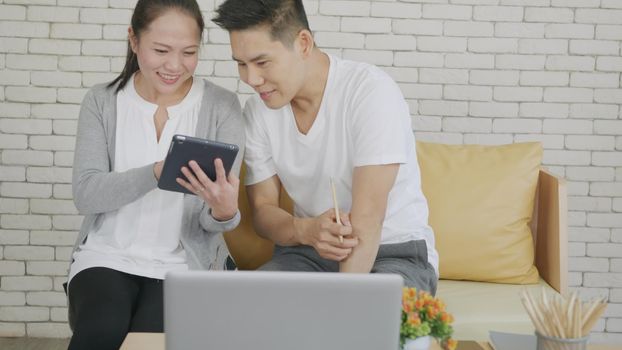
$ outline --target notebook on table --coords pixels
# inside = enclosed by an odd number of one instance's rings
[[[179,271],[167,274],[164,284],[164,315],[166,339],[166,349],[202,350],[206,349],[231,350],[251,349],[256,350],[335,350],[352,349],[363,350],[398,349],[401,306],[402,279],[399,275],[379,274],[350,274],[295,272],[227,271]]]

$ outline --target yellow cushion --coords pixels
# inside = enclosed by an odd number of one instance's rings
[[[453,326],[454,330],[453,337],[458,340],[470,340],[487,341],[489,337],[489,331],[494,331],[529,334],[533,334],[534,328],[532,323],[520,300],[520,291],[526,288],[532,293],[539,292],[543,287],[548,293],[558,293],[541,278],[536,285],[528,286],[513,284],[502,284],[482,282],[443,280],[440,279],[436,295],[446,304],[448,312],[454,316]]]
[[[436,244],[440,259],[439,268],[441,278],[448,279],[525,284],[538,282],[538,273],[534,263],[533,240],[529,225],[532,216],[538,173],[542,156],[542,146],[538,143],[521,143],[498,146],[468,145],[449,145],[417,142],[417,153],[422,175],[422,189],[428,201],[430,213],[429,222],[435,232]]]
[[[257,235],[253,228],[252,219],[252,215],[246,191],[246,187],[243,182],[245,177],[246,167],[242,162],[240,173],[240,187],[239,192],[238,205],[241,215],[241,223],[232,231],[224,233],[224,237],[231,255],[233,257],[238,268],[242,270],[252,270],[259,267],[268,261],[272,256],[274,243]],[[293,213],[293,202],[286,192],[281,187],[279,206],[290,213]]]
[[[253,229],[251,211],[247,197],[246,188],[243,182],[245,175],[245,164],[242,163],[240,175],[240,185],[238,201],[238,205],[241,215],[241,223],[232,231],[224,233],[224,237],[231,255],[235,261],[238,268],[244,270],[255,269],[269,260],[272,256],[273,244],[269,241],[258,236]]]

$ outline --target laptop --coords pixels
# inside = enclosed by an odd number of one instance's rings
[[[363,274],[287,272],[235,271],[179,271],[168,273],[164,283],[164,325],[167,350],[331,350],[392,350],[398,348],[402,289],[403,281],[401,276],[388,274]]]

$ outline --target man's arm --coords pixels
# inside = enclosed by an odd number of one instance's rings
[[[258,183],[246,187],[249,199],[249,203],[253,213],[253,222],[256,232],[261,236],[281,246],[301,245],[308,245],[314,247],[323,258],[340,261],[347,257],[358,243],[357,239],[350,236],[352,232],[351,227],[339,225],[335,222],[334,209],[328,210],[318,217],[306,218],[295,217],[283,209],[279,207],[279,197],[281,185],[277,175]],[[349,223],[348,217],[344,216],[342,220]],[[343,236],[343,244],[339,239],[339,235]]]
[[[358,239],[358,244],[347,258],[340,263],[340,272],[358,272],[367,273],[371,271],[378,252],[381,236],[381,232],[387,207],[388,195],[395,182],[399,168],[399,164],[389,164],[385,165],[375,165],[356,167],[353,174],[352,195],[352,206],[350,217],[354,236]]]
[[[247,186],[247,193],[252,213],[254,227],[259,236],[266,238],[279,245],[286,246],[298,244],[294,235],[293,222],[293,216],[288,213],[279,206],[279,197],[281,184],[277,176],[275,175],[263,181],[249,186]]]

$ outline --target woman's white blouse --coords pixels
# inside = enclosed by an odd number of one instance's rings
[[[69,280],[79,272],[90,267],[105,267],[136,275],[160,279],[170,270],[187,269],[185,252],[180,243],[181,225],[183,214],[183,193],[164,191],[156,188],[141,198],[114,211],[105,213],[93,231],[88,234],[87,239],[73,255],[74,261],[70,269]],[[200,79],[195,79],[189,92],[179,104],[167,108],[169,118],[165,125],[158,143],[154,121],[154,115],[158,106],[143,99],[136,91],[133,76],[117,96],[117,116],[114,172],[120,172],[154,163],[165,159],[173,135],[178,134],[194,136],[198,118],[204,86]]]

